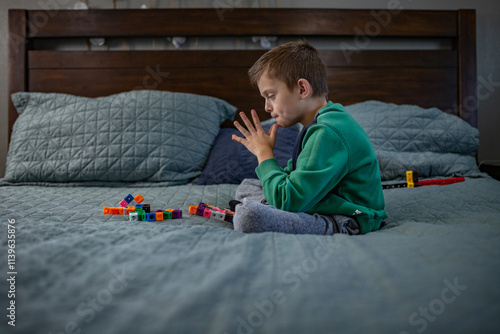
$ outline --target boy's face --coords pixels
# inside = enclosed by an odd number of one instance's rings
[[[269,113],[276,121],[280,127],[288,127],[304,120],[305,114],[301,101],[302,101],[298,84],[291,92],[284,82],[277,79],[271,78],[265,72],[260,78],[257,83],[259,90],[265,101],[265,111]]]

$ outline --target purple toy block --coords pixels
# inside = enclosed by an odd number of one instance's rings
[[[196,215],[201,216],[203,216],[204,210],[205,210],[204,207],[200,206],[198,206],[196,213]],[[200,204],[202,204],[201,202]]]
[[[182,210],[173,210],[172,213],[172,219],[177,219],[182,218]]]

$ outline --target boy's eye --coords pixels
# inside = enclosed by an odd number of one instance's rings
[[[274,93],[273,95],[269,95],[268,98],[270,99],[274,99],[275,97]]]

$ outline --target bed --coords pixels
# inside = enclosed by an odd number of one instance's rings
[[[375,333],[498,333],[500,329],[500,182],[479,171],[475,162],[478,144],[476,83],[475,14],[473,10],[442,11],[424,10],[248,9],[227,7],[202,9],[53,11],[9,10],[10,57],[9,146],[6,175],[0,182],[2,277],[1,283],[3,319],[0,328],[3,333]],[[277,36],[277,42],[302,38],[315,41],[328,69],[329,98],[344,105],[368,133],[378,156],[383,186],[405,182],[406,170],[417,170],[420,180],[465,177],[464,183],[384,189],[388,218],[381,230],[358,236],[291,235],[276,233],[244,234],[233,230],[231,222],[189,214],[189,206],[204,202],[224,209],[238,194],[238,185],[245,179],[253,179],[256,161],[230,139],[235,111],[256,108],[263,119],[267,118],[258,92],[248,84],[246,71],[266,49],[209,49],[195,48],[156,50],[67,50],[44,48],[46,40],[159,38],[185,35],[188,39],[233,38],[241,42],[255,36]],[[123,215],[103,215],[103,206],[117,207],[127,194],[142,195],[152,210],[182,209],[181,219],[133,222]],[[276,151],[279,161],[285,161],[297,135],[297,128],[280,129]],[[379,48],[396,43],[410,44],[412,49]],[[443,48],[418,47],[436,39]]]

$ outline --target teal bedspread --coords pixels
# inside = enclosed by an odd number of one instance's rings
[[[451,185],[384,190],[389,217],[383,230],[360,236],[328,236],[288,235],[275,233],[245,234],[234,231],[231,224],[188,214],[188,207],[201,201],[223,207],[235,195],[236,185],[188,185],[164,187],[72,187],[0,186],[0,215],[2,220],[0,236],[1,272],[0,288],[1,314],[0,333],[221,333],[499,333],[500,328],[500,183],[486,176]],[[114,206],[129,193],[142,194],[154,209],[183,209],[184,219],[159,222],[128,222],[125,217],[101,215],[103,206]],[[13,287],[7,267],[9,221],[15,225],[15,296],[8,297],[8,291]],[[9,304],[15,300],[15,328],[8,324]]]

